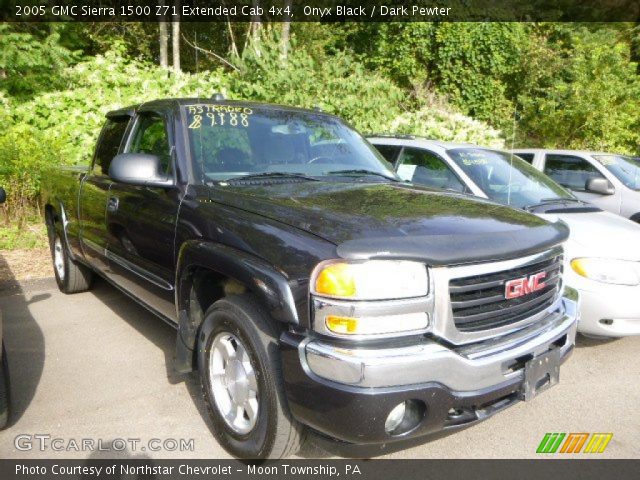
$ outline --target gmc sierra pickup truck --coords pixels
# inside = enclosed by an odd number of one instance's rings
[[[383,444],[464,428],[558,383],[560,366],[574,347],[578,298],[562,282],[562,247],[569,229],[521,211],[462,194],[439,192],[403,182],[366,140],[338,118],[318,111],[216,99],[165,99],[108,113],[89,168],[56,171],[44,178],[43,198],[56,279],[63,293],[86,291],[97,273],[177,329],[175,366],[179,372],[197,371],[218,441],[235,456],[253,458],[280,457],[296,453],[307,433],[353,445]]]

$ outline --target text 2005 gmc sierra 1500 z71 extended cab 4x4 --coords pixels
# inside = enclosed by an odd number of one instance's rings
[[[515,209],[460,194],[439,192],[402,182],[369,143],[337,117],[320,112],[256,103],[200,99],[167,99],[108,113],[89,169],[53,173],[46,177],[43,194],[55,273],[60,289],[68,293],[86,290],[96,272],[176,328],[176,368],[183,373],[198,369],[215,434],[226,450],[239,457],[280,457],[297,452],[306,431],[349,444],[384,444],[468,426],[522,399],[526,400],[558,381],[559,367],[575,345],[576,300],[562,282],[562,244],[568,236],[568,229]]]

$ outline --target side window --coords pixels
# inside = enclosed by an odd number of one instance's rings
[[[136,126],[132,141],[129,147],[128,151],[132,153],[143,153],[155,155],[160,158],[163,171],[166,173],[171,173],[171,161],[170,148],[165,121],[162,117],[153,115],[144,115],[139,118]]]
[[[394,163],[401,148],[402,147],[390,145],[378,145],[374,144],[374,146],[382,155],[387,161],[393,164]]]
[[[561,185],[572,190],[584,191],[586,182],[592,178],[604,178],[597,168],[582,158],[568,155],[552,154],[547,154],[545,164],[544,173]]]
[[[109,167],[112,160],[118,153],[127,127],[129,122],[129,117],[108,119],[102,130],[97,144],[92,172],[95,175],[108,175]]]
[[[534,156],[536,156],[532,153],[518,153],[514,154],[516,155],[527,162],[531,164],[533,164]]]
[[[398,171],[398,175],[404,180],[438,189],[446,189],[461,192],[465,191],[465,187],[455,174],[440,157],[428,151],[419,149],[405,148],[400,155]]]

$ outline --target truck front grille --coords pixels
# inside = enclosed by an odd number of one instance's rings
[[[542,311],[553,303],[557,297],[561,287],[562,265],[562,254],[549,258],[544,259],[519,267],[494,273],[451,279],[449,283],[450,296],[454,322],[458,330],[464,332],[473,332],[500,327],[518,322],[534,315]],[[511,280],[526,278],[541,272],[545,272],[544,287],[539,290],[525,294],[516,298],[507,299],[505,293],[506,283]]]

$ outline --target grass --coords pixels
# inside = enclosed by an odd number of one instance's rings
[[[43,248],[48,245],[47,240],[46,228],[43,221],[41,220],[37,222],[35,221],[27,222],[21,227],[14,223],[6,224],[0,224],[0,250],[32,249]]]

